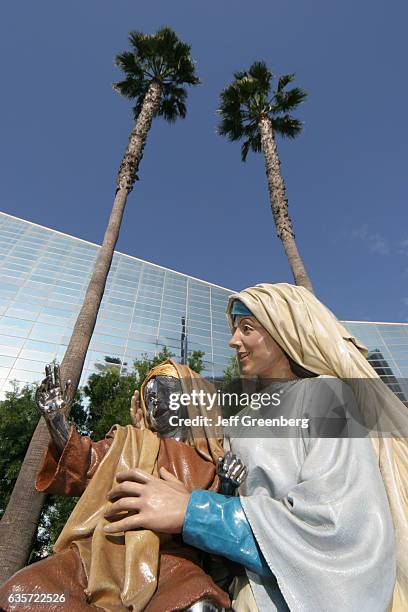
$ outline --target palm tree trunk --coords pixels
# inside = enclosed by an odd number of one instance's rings
[[[288,211],[288,203],[286,197],[284,181],[280,171],[280,162],[271,122],[268,116],[263,116],[258,123],[261,136],[261,140],[262,150],[264,155],[268,186],[272,212],[277,231],[278,237],[282,240],[285,251],[296,285],[300,285],[305,287],[313,293],[313,288],[297,248],[293,226]]]
[[[71,380],[70,400],[72,400],[78,387],[86,355],[95,325],[98,312],[103,295],[115,248],[128,195],[133,188],[137,172],[142,156],[148,132],[151,126],[154,114],[160,102],[161,94],[161,85],[154,80],[150,85],[144,100],[140,114],[131,133],[128,145],[119,169],[117,179],[117,189],[113,206],[102,245],[98,253],[93,273],[79,314],[61,365],[61,372],[63,380]]]
[[[72,401],[78,386],[82,372],[87,350],[91,339],[111,264],[128,194],[132,190],[150,127],[161,97],[161,87],[159,83],[151,82],[140,112],[130,136],[129,142],[118,172],[116,194],[102,245],[98,252],[93,273],[67,349],[61,367],[62,380],[71,380],[70,394],[69,399]],[[42,418],[34,433],[26,454],[8,505],[0,523],[0,584],[27,563],[37,528],[45,496],[34,489],[35,477],[49,440],[48,430]]]

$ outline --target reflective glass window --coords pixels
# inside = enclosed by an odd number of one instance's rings
[[[13,278],[4,275],[0,275],[0,285],[3,290],[16,291],[20,286],[20,285],[19,281]]]
[[[0,354],[5,356],[16,357],[17,357],[21,349],[16,347],[9,346],[5,346],[0,344]]]
[[[67,327],[63,326],[40,323],[35,323],[31,333],[30,338],[34,340],[45,341],[59,343],[67,332]]]
[[[32,305],[18,304],[17,306],[13,305],[8,309],[6,314],[11,317],[16,318],[32,321],[36,320],[40,312],[40,307]]]
[[[23,288],[24,294],[38,296],[46,296],[50,293],[51,287],[47,285],[38,283],[33,283],[30,281],[28,281]]]
[[[193,316],[194,314],[199,315],[204,315],[204,316],[208,315],[209,310],[204,306],[206,305],[198,305],[194,306],[189,303],[187,311],[188,311],[188,316]]]
[[[4,347],[12,347],[20,349],[23,346],[24,342],[24,338],[22,337],[13,336],[2,334],[0,334],[0,345]]]
[[[125,307],[112,304],[108,304],[101,308],[100,313],[105,313],[112,317],[112,318],[116,318],[122,320],[130,320],[132,314],[133,308],[129,306]]]
[[[10,300],[14,299],[15,295],[16,295],[16,291],[9,291],[5,290],[3,291],[0,286],[0,299],[5,299]]]
[[[132,322],[131,328],[129,333],[133,335],[139,331],[147,330],[146,333],[154,333],[158,326],[158,322],[154,320],[138,318]]]
[[[53,315],[49,315],[44,313],[41,313],[38,317],[38,322],[41,323],[49,323],[52,325],[67,326],[71,320],[70,317],[57,317]]]
[[[43,363],[45,368],[46,364],[50,362],[55,358],[57,350],[57,346],[52,344],[53,348],[52,350],[32,350],[27,348],[23,348],[20,353],[19,357],[29,360],[37,361]],[[40,343],[45,345],[47,343]]]
[[[107,302],[107,303],[116,305],[121,306],[129,306],[129,307],[133,306],[133,302],[128,300],[111,297]]]
[[[0,321],[0,333],[3,334],[24,337],[22,336],[27,336],[30,331],[33,324],[31,321],[26,321],[26,320],[3,316]]]
[[[106,355],[110,356],[118,354],[123,352],[124,344],[122,342],[123,346],[119,346],[116,344],[106,342],[102,342],[101,340],[95,338],[95,339],[91,341],[90,348],[95,351],[102,352]]]
[[[109,335],[100,333],[96,333],[94,334],[95,342],[100,342],[114,346],[114,345],[119,346],[123,346],[124,342],[123,338],[115,336],[116,335]]]
[[[100,325],[109,327],[114,328],[118,328],[122,330],[128,330],[130,322],[129,319],[128,319],[124,317],[120,318],[118,317],[114,317],[110,315],[109,317],[103,317],[100,322]]]
[[[118,336],[122,340],[127,337],[128,333],[128,328],[112,327],[108,325],[104,322],[98,322],[95,328],[95,332],[97,332],[106,335]]]
[[[0,377],[4,380],[6,378],[10,371],[10,368],[8,367],[0,367]]]
[[[0,358],[0,366],[5,368],[9,368],[13,366],[15,362],[15,356],[5,355],[1,351]]]
[[[180,351],[181,342],[180,338],[173,338],[167,335],[166,336],[160,335],[157,340],[158,340],[158,344],[165,346],[171,350],[173,352]]]
[[[16,361],[14,365],[15,368],[39,373],[41,378],[45,376],[44,368],[45,364],[43,360],[34,360],[24,359],[20,357]]]
[[[8,380],[11,381],[16,380],[22,383],[28,383],[26,384],[34,383],[38,383],[42,380],[43,376],[42,371],[35,372],[24,370],[13,368],[10,372]]]
[[[142,289],[139,289],[138,295],[140,299],[146,298],[151,299],[161,300],[163,293],[160,289],[155,290],[155,289],[143,287]]]

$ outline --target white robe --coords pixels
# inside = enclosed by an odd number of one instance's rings
[[[231,450],[239,456],[249,469],[248,477],[240,489],[241,503],[258,544],[274,576],[270,580],[246,571],[260,611],[286,610],[308,612],[385,612],[391,602],[396,573],[395,536],[388,502],[371,441],[367,437],[311,438],[307,429],[297,428],[296,435],[274,437],[262,426],[246,432],[231,429],[228,435]],[[281,384],[282,394],[278,412],[288,417],[324,416],[335,411],[336,416],[344,409],[354,412],[356,408],[354,396],[349,386],[336,378],[319,377]],[[248,407],[239,413],[268,417],[276,415],[277,408],[269,407],[256,411]],[[275,385],[267,390],[277,391]]]

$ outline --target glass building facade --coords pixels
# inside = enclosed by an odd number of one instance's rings
[[[198,350],[205,352],[203,376],[220,377],[234,352],[228,348],[229,332],[225,315],[227,299],[232,291],[115,251],[103,300],[86,360],[82,382],[93,372],[98,372],[107,367],[116,367],[128,372],[134,360],[146,353],[150,358],[166,346],[180,361],[187,352]],[[0,390],[1,394],[12,387],[12,381],[31,383],[39,381],[43,376],[44,365],[55,359],[61,362],[85,293],[98,249],[96,245],[0,212]],[[383,377],[408,378],[408,324],[357,322],[344,322],[346,327],[368,346],[373,364]]]

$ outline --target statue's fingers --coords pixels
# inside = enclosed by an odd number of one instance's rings
[[[52,387],[52,378],[51,374],[44,379],[43,384],[43,389],[47,394],[49,391]]]
[[[71,386],[71,380],[69,379],[66,380],[63,391],[61,387],[61,391],[64,401],[68,400],[67,399],[68,392]],[[63,384],[62,381],[61,384]]]
[[[227,470],[226,475],[228,478],[232,478],[232,476],[234,472],[234,470],[237,464],[237,460],[236,457],[234,457],[229,465]]]
[[[43,395],[42,390],[40,385],[36,390],[35,393],[35,400],[37,404],[38,404],[42,403],[42,399]]]
[[[136,412],[136,427],[141,430],[143,430],[146,428],[145,423],[143,412],[141,408],[138,408]]]
[[[62,387],[61,386],[60,367],[58,363],[55,363],[54,366],[54,385],[60,387]]]
[[[140,406],[140,393],[136,389],[131,399],[130,414],[132,424],[138,429],[145,429],[145,423],[144,418],[143,411]]]
[[[230,451],[226,451],[228,452],[224,455],[223,462],[223,467],[224,471],[226,471],[231,460],[232,454],[232,452]]]
[[[43,386],[44,384],[44,389],[48,391],[48,390],[52,384],[52,374],[51,365],[49,364],[48,363],[45,367],[45,374],[46,374],[45,378],[42,382]]]
[[[137,516],[139,515],[131,515],[121,520],[113,522],[109,524],[105,525],[103,529],[106,534],[113,534],[118,533],[123,531],[125,532],[129,530],[136,530],[142,527],[143,525],[142,519]]]
[[[236,482],[239,476],[245,468],[245,467],[242,463],[238,462],[232,472],[232,477]]]
[[[227,466],[228,470],[230,468],[233,463],[235,465],[237,461],[237,458],[235,454],[230,453],[229,458],[228,456]]]
[[[248,473],[248,471],[247,467],[244,467],[243,471],[237,476],[236,480],[238,485],[241,485],[244,481],[245,480]]]
[[[140,406],[140,397],[138,389],[137,391],[136,389],[131,399],[131,409],[133,409],[135,413],[137,413],[136,412]]]
[[[56,384],[55,379],[55,372],[54,365],[53,365],[51,366],[50,367],[50,375],[52,388],[55,388]]]

